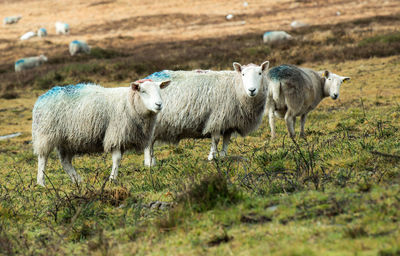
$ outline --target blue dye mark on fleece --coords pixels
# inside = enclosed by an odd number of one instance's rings
[[[157,82],[166,80],[167,79],[171,77],[168,71],[167,70],[163,70],[163,71],[156,72],[144,78],[145,79],[150,79]]]
[[[40,28],[40,32],[41,31],[45,33],[47,33],[47,32],[45,28]]]
[[[16,61],[15,65],[18,65],[23,63],[26,61],[23,59],[18,59],[20,60]]]
[[[38,101],[40,101],[49,97],[55,96],[61,93],[63,93],[69,96],[71,96],[76,95],[79,91],[80,90],[89,85],[87,84],[79,84],[75,85],[69,85],[61,87],[59,86],[54,87],[50,90],[45,93],[38,98]]]
[[[264,33],[264,37],[265,36],[272,33],[272,31],[268,31]]]
[[[271,69],[268,73],[269,77],[272,79],[278,80],[287,78],[293,75],[293,73],[294,67],[289,65],[281,65]]]
[[[81,42],[77,40],[75,40],[71,42],[73,43],[71,44],[80,44]]]

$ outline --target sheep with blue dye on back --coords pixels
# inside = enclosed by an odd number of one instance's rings
[[[24,70],[31,69],[39,66],[46,62],[48,60],[46,56],[42,55],[34,57],[29,57],[17,60],[15,63],[15,70],[16,72],[20,72]]]
[[[157,114],[162,108],[163,104],[159,91],[169,85],[169,81],[157,82],[146,81],[142,83],[133,82],[130,87],[106,88],[92,84],[80,84],[75,86],[55,87],[39,97],[33,109],[32,140],[34,153],[38,155],[38,167],[37,184],[44,186],[45,182],[44,173],[47,159],[51,151],[56,147],[63,168],[70,176],[73,181],[80,182],[81,178],[76,172],[71,163],[73,157],[77,154],[101,152],[111,152],[113,163],[110,179],[112,180],[117,178],[119,164],[124,151],[131,149],[142,151],[149,142],[153,132]]]
[[[82,41],[74,40],[69,45],[69,51],[72,57],[73,55],[80,53],[84,53],[89,54],[90,52],[90,48],[86,42]]]
[[[301,117],[301,127],[300,136],[305,137],[304,127],[307,114],[312,110],[316,108],[319,103],[325,98],[330,96],[334,100],[338,99],[340,87],[343,82],[350,80],[350,77],[343,77],[327,71],[315,71],[311,69],[298,67],[291,65],[282,65],[270,69],[268,73],[268,79],[269,89],[267,101],[267,107],[269,114],[269,120],[271,131],[271,138],[274,139],[276,137],[274,116],[280,117],[285,119],[289,134],[293,139],[295,136],[295,123],[297,115]]]
[[[154,136],[150,144],[146,147],[144,164],[149,167],[156,163],[153,150],[153,143],[157,141],[176,143],[185,138],[211,138],[212,142],[208,159],[212,160],[217,156],[218,152],[217,148],[220,137],[223,136],[223,147],[218,156],[226,156],[231,134],[236,133],[245,136],[256,129],[262,121],[267,95],[266,72],[270,63],[266,61],[260,66],[252,64],[242,66],[238,63],[233,63],[235,71],[172,71],[166,70],[152,74],[146,78],[156,80],[171,79],[171,84],[167,89],[162,91],[162,95],[165,100],[165,106],[163,110],[158,116]]]
[[[55,24],[56,34],[59,35],[59,34],[68,35],[70,32],[70,28],[68,24],[66,23],[60,22],[56,22]]]

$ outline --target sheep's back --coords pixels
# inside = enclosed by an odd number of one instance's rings
[[[43,139],[56,146],[61,145],[70,151],[78,153],[81,152],[98,152],[102,151],[102,141],[110,119],[108,108],[110,108],[108,103],[106,94],[104,92],[104,88],[94,85],[86,85],[82,84],[74,86],[55,87],[40,97],[34,106],[32,131],[33,135],[34,148],[36,139]]]
[[[184,138],[203,138],[210,137],[212,133],[224,131],[237,132],[243,134],[247,134],[247,127],[251,121],[247,118],[253,118],[251,111],[246,111],[239,100],[238,95],[238,91],[240,91],[241,78],[233,71],[160,71],[146,78],[157,80],[164,80],[169,79],[173,82],[166,88],[160,91],[164,104],[164,108],[158,116],[155,131],[155,138],[162,141],[175,143]]]

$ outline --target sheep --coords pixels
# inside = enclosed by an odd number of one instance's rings
[[[152,136],[157,114],[163,107],[163,102],[159,90],[167,87],[170,81],[155,82],[146,81],[142,83],[132,82],[130,87],[106,88],[93,84],[79,84],[53,88],[38,98],[33,108],[32,140],[34,153],[38,155],[38,165],[37,184],[45,186],[44,173],[47,159],[51,151],[56,147],[63,168],[74,182],[80,182],[81,178],[76,172],[71,163],[73,157],[77,154],[103,152],[111,152],[113,164],[109,180],[116,180],[118,173],[118,167],[124,151],[131,149],[142,151]]]
[[[36,36],[36,33],[32,31],[30,31],[26,33],[20,37],[20,40],[26,40]]]
[[[61,34],[66,35],[70,33],[69,25],[65,23],[61,22],[57,22],[55,23],[56,33],[57,35]]]
[[[15,71],[18,72],[29,69],[34,68],[41,65],[46,62],[48,60],[46,56],[42,55],[39,55],[41,56],[22,58],[24,59],[19,59],[19,60],[15,62]]]
[[[282,65],[270,69],[267,76],[268,82],[268,88],[267,106],[269,117],[269,121],[271,132],[271,139],[276,138],[274,116],[280,117],[285,119],[289,134],[293,139],[295,136],[295,123],[297,115],[301,117],[301,127],[300,136],[305,137],[304,128],[307,114],[312,110],[316,108],[319,103],[325,98],[329,96],[335,100],[339,98],[339,92],[341,84],[351,79],[348,77],[343,77],[327,71],[323,71],[317,72],[307,68],[302,68],[291,65]]]
[[[89,54],[90,52],[90,48],[86,42],[82,41],[74,40],[69,45],[69,51],[71,55],[72,56],[73,56],[78,53],[84,53]]]
[[[171,79],[171,85],[161,93],[166,102],[163,110],[158,116],[154,136],[145,150],[144,166],[154,166],[156,162],[154,155],[153,147],[155,141],[176,143],[185,138],[211,138],[211,149],[207,160],[213,160],[218,154],[218,143],[221,136],[223,137],[223,146],[219,156],[226,156],[231,134],[236,132],[242,136],[245,136],[256,129],[261,122],[264,112],[267,94],[266,85],[266,72],[270,63],[266,61],[259,66],[252,64],[242,66],[238,63],[233,63],[235,71],[213,71],[207,70],[199,72],[199,70],[191,71],[172,71],[166,70],[155,73],[145,78],[155,80]]]
[[[284,31],[268,31],[264,33],[263,38],[263,42],[268,44],[272,44],[280,42],[292,40],[293,38],[291,35]]]
[[[40,37],[45,37],[49,34],[47,34],[47,30],[44,28],[40,28],[39,30],[38,28],[37,35]]]
[[[22,17],[23,16],[9,16],[11,17],[6,17],[3,19],[3,23],[4,25],[17,23]]]

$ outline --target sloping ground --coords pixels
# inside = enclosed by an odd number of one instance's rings
[[[0,101],[0,135],[20,131],[23,136],[0,142],[0,251],[6,254],[61,255],[80,254],[125,255],[129,254],[148,255],[322,255],[397,255],[400,250],[400,235],[398,227],[400,208],[399,192],[400,130],[399,100],[400,96],[399,56],[336,63],[312,64],[315,69],[326,68],[351,77],[352,81],[342,86],[340,100],[327,99],[309,115],[306,127],[307,141],[299,139],[298,144],[288,141],[283,120],[277,122],[278,140],[270,143],[267,119],[262,123],[261,128],[246,138],[234,138],[229,151],[233,157],[221,161],[209,162],[205,160],[209,149],[209,140],[184,140],[177,146],[160,146],[155,149],[160,165],[152,169],[142,167],[143,155],[130,152],[124,154],[118,184],[105,183],[111,168],[110,155],[78,156],[73,163],[85,181],[78,188],[71,183],[67,174],[63,171],[55,153],[51,154],[47,174],[47,188],[35,187],[37,162],[30,145],[31,108],[37,97],[29,91],[18,91],[20,98]],[[150,207],[157,201],[171,202],[174,208],[162,210]]]
[[[80,30],[72,31],[83,38],[90,39],[82,30],[94,33],[104,28],[101,41],[93,37],[90,42],[94,47],[91,55],[69,58],[65,46],[73,37],[50,37],[44,41],[36,40],[22,43],[6,38],[0,41],[7,51],[1,53],[5,60],[0,66],[1,93],[0,104],[0,135],[22,132],[21,136],[0,142],[0,255],[270,255],[400,255],[400,201],[399,196],[400,126],[400,46],[398,1],[328,1],[332,5],[347,9],[339,17],[322,1],[249,1],[249,9],[243,9],[242,2],[220,1],[216,5],[209,1],[160,1],[154,6],[139,1],[71,1],[70,8],[62,8],[60,1],[42,1],[55,12],[42,13],[36,2],[0,2],[1,11],[17,13],[21,11],[33,25],[37,16],[52,24],[57,19],[67,19],[74,11],[77,18],[72,25],[80,24]],[[35,187],[37,162],[31,147],[31,111],[36,98],[52,85],[95,80],[106,86],[124,86],[130,81],[162,69],[231,68],[231,61],[260,62],[266,59],[274,66],[286,62],[330,71],[352,77],[351,81],[342,86],[340,100],[326,99],[310,114],[306,124],[307,140],[288,141],[284,121],[277,121],[278,140],[270,141],[267,119],[262,122],[260,129],[245,138],[233,138],[229,152],[231,157],[212,162],[205,161],[210,140],[184,140],[177,146],[162,145],[155,148],[159,165],[151,169],[142,167],[143,155],[127,151],[121,163],[119,182],[114,185],[106,182],[111,166],[110,156],[104,154],[76,157],[73,163],[85,181],[79,186],[73,185],[62,168],[55,153],[51,154],[46,175],[48,187]],[[254,24],[268,20],[272,24],[288,24],[292,19],[302,17],[296,9],[314,18],[306,21],[318,25],[291,31],[297,40],[287,44],[268,46],[262,44],[260,34],[266,28]],[[18,54],[34,54],[45,49],[51,58],[45,66],[16,76],[7,60]],[[237,15],[232,27],[223,18],[228,8]],[[4,36],[12,30],[22,32],[22,23],[12,27],[1,28]],[[272,5],[282,19],[265,18]],[[190,32],[188,22],[205,29]],[[153,30],[144,26],[148,20],[159,25]],[[245,26],[236,26],[242,17],[248,21]],[[141,39],[129,31],[130,26],[135,33],[143,33]],[[196,41],[189,36],[198,32]],[[191,8],[177,9],[189,3]],[[316,19],[324,13],[327,19]],[[158,41],[161,32],[168,32]],[[251,31],[250,20],[256,29]]]

